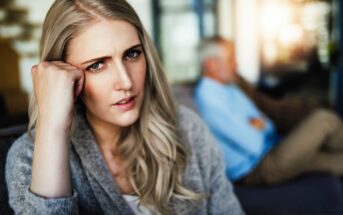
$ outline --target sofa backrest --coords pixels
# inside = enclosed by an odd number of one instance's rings
[[[191,84],[176,84],[171,86],[172,93],[174,94],[175,98],[178,103],[187,107],[196,112],[198,112],[198,110],[195,104],[194,97],[194,92],[195,84],[193,83],[189,83]]]
[[[27,127],[26,125],[19,125],[21,126],[16,126],[4,129],[0,129],[0,210],[1,214],[13,214],[13,212],[8,203],[8,193],[6,184],[5,179],[5,169],[6,159],[8,151],[15,140],[22,134],[26,131]]]

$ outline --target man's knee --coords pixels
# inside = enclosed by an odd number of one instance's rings
[[[271,185],[272,184],[276,184],[281,182],[285,176],[285,169],[283,169],[283,165],[279,162],[279,158],[275,159],[274,155],[272,153],[268,153],[264,158],[258,166],[258,168],[254,171],[258,171],[258,174],[254,173],[259,176],[259,182],[262,184],[267,184]]]
[[[342,124],[341,120],[337,114],[333,111],[326,109],[316,109],[310,116],[310,120],[311,120],[315,121],[312,123],[316,123],[329,126],[337,126]]]
[[[312,113],[312,115],[320,118],[335,117],[337,117],[335,113],[332,111],[328,109],[320,108],[315,110]]]

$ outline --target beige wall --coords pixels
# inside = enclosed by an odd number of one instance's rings
[[[260,65],[258,41],[258,9],[258,0],[218,0],[218,10],[219,34],[225,38],[233,39],[236,44],[236,55],[239,74],[251,83],[256,83],[258,80]]]

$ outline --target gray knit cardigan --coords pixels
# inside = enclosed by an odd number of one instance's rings
[[[102,214],[134,214],[118,190],[105,163],[88,125],[82,115],[78,114],[76,122],[78,127],[71,137],[71,145],[70,162],[73,191],[73,195],[65,198],[43,198],[29,191],[34,144],[32,140],[26,133],[14,143],[8,154],[6,166],[6,180],[9,192],[9,202],[16,214],[87,214],[93,215]],[[225,176],[222,157],[213,139],[204,123],[193,112],[181,106],[178,110],[178,122],[182,132],[184,141],[188,146],[190,153],[186,169],[183,175],[183,181],[185,186],[196,191],[206,194],[206,198],[198,202],[184,202],[177,200],[171,200],[174,206],[169,214],[190,214],[199,215],[212,214],[239,215],[243,214],[241,207],[234,194],[232,186]]]

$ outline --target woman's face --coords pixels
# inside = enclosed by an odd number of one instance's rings
[[[83,70],[85,74],[85,82],[81,98],[86,107],[86,112],[87,118],[91,124],[120,127],[125,127],[131,125],[138,119],[144,96],[144,87],[146,72],[146,61],[142,45],[134,27],[125,21],[100,19],[102,20],[93,23],[85,28],[74,38],[70,42],[66,61],[71,64]]]

